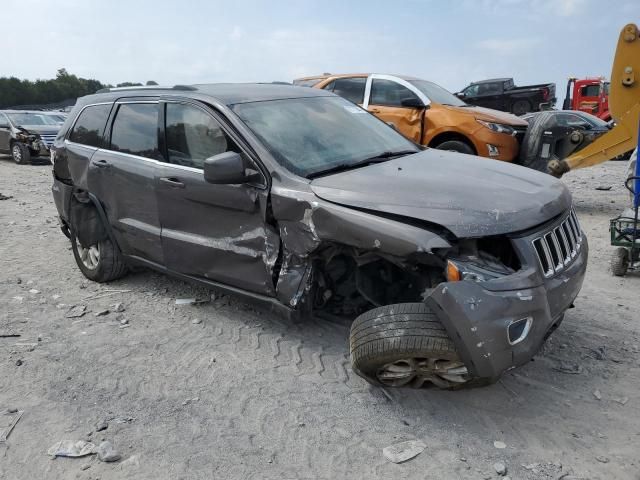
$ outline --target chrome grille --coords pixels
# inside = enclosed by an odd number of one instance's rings
[[[51,148],[51,147],[54,142],[57,135],[55,134],[40,134],[40,137],[47,147],[47,148]]]
[[[582,234],[575,210],[571,209],[570,213],[560,224],[541,236],[533,240],[533,245],[540,262],[545,277],[550,277],[567,267],[576,256],[580,250],[582,242]]]

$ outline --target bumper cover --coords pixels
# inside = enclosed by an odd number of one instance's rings
[[[472,376],[482,378],[496,378],[505,371],[528,362],[537,353],[548,336],[562,320],[564,312],[571,307],[581,288],[586,271],[588,252],[587,242],[585,237],[580,253],[565,270],[535,287],[512,290],[493,291],[485,288],[479,283],[468,281],[441,283],[425,301],[438,317],[456,346],[457,350]],[[507,330],[510,323],[528,317],[532,318],[531,329],[524,340],[514,345],[509,344]]]

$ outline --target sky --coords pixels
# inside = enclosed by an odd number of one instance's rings
[[[406,74],[430,80],[456,92],[472,81],[497,77],[513,77],[518,85],[555,81],[558,99],[563,99],[567,76],[609,76],[617,38],[622,27],[629,22],[640,24],[640,0],[324,0],[320,1],[194,0],[0,0],[3,12],[16,12],[8,17],[23,20],[3,22],[5,46],[0,57],[0,75],[32,79],[53,78],[59,67],[79,76],[113,84],[128,81],[144,82],[151,79],[163,85],[217,82],[289,81],[301,76],[323,73],[371,72]]]

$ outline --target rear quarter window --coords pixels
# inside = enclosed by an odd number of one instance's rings
[[[78,117],[69,135],[69,140],[73,142],[99,148],[103,146],[103,132],[111,108],[111,104],[103,104],[99,105],[94,105],[84,108]]]

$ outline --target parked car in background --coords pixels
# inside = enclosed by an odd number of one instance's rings
[[[367,110],[382,120],[393,125],[398,131],[416,143],[429,147],[492,158],[505,161],[511,161],[518,157],[519,141],[523,138],[528,124],[515,116],[494,110],[469,105],[435,83],[414,77],[379,74],[344,74],[340,75],[325,75],[294,80],[294,85],[312,84],[312,88],[323,89],[335,93]]]
[[[34,111],[2,110],[0,114],[0,153],[10,153],[15,162],[21,164],[30,163],[32,158],[41,155],[49,155],[49,150],[61,126],[60,122],[44,112]]]
[[[350,102],[322,89],[260,84],[224,84],[112,90],[80,99],[53,146],[54,175],[52,191],[64,232],[69,236],[76,263],[86,278],[103,283],[125,275],[130,265],[146,266],[224,292],[237,294],[287,315],[340,317],[353,322],[349,339],[353,371],[373,384],[392,387],[434,385],[445,389],[495,381],[502,372],[529,362],[558,325],[580,291],[587,265],[588,245],[573,209],[570,191],[554,177],[500,162],[480,161],[473,156],[421,148]]]
[[[587,146],[597,138],[606,133],[612,128],[611,124],[602,120],[595,116],[585,112],[570,110],[553,110],[527,114],[522,116],[529,124],[529,128],[523,140],[519,160],[522,165],[541,171],[546,171],[548,162],[553,159],[563,159],[575,152]]]
[[[47,111],[43,111],[42,113],[48,116],[54,120],[54,121],[60,125],[64,124],[66,120],[67,116],[67,114],[63,112]]]
[[[533,112],[551,108],[556,104],[555,83],[531,85],[519,87],[515,85],[512,78],[499,78],[473,82],[455,95],[469,104],[481,106],[512,113],[516,115],[522,115],[528,112]]]

